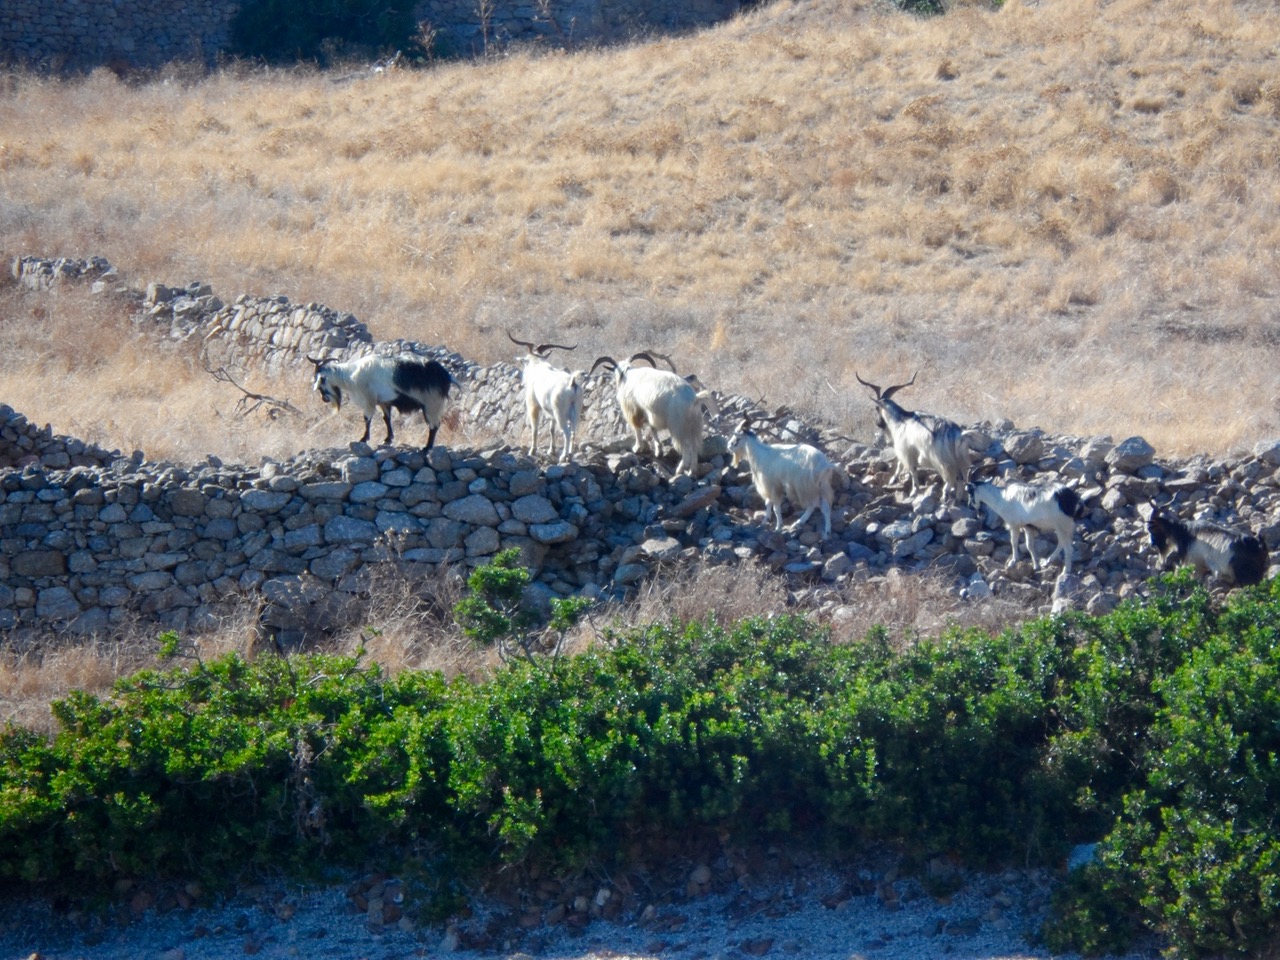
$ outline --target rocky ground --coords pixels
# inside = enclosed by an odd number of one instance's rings
[[[126,892],[107,915],[53,910],[48,904],[12,901],[0,905],[0,960],[204,960],[240,956],[333,960],[432,957],[449,954],[575,960],[784,958],[901,960],[944,956],[958,960],[1026,960],[1055,956],[1034,941],[1046,913],[1055,874],[1039,870],[1009,870],[996,874],[972,873],[938,860],[919,876],[902,876],[885,864],[850,866],[792,862],[775,851],[757,863],[747,856],[681,866],[645,889],[626,880],[545,881],[516,895],[475,897],[465,916],[440,926],[413,922],[412,887],[386,876],[368,876],[348,884],[313,889],[276,883],[248,888],[229,900],[203,903],[199,890]],[[1159,957],[1156,944],[1130,954],[1127,960]]]

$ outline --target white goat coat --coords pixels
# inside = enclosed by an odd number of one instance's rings
[[[1073,491],[1060,484],[1040,485],[1012,482],[1003,488],[991,483],[968,484],[969,502],[976,508],[986,505],[1003,521],[1010,531],[1011,553],[1007,566],[1012,566],[1018,561],[1018,538],[1022,535],[1035,570],[1044,569],[1059,554],[1063,560],[1063,574],[1069,574],[1072,566],[1075,518],[1064,512],[1061,504],[1064,499],[1070,504],[1078,502]],[[1056,533],[1057,547],[1042,561],[1036,556],[1032,528]]]
[[[905,472],[910,481],[910,489],[913,496],[917,491],[919,469],[924,468],[935,470],[943,480],[943,497],[949,489],[954,496],[970,465],[970,453],[958,425],[944,418],[905,410],[890,399],[879,404],[884,424],[892,443],[897,461],[892,480],[896,481],[901,472]]]
[[[381,411],[386,427],[386,444],[394,440],[390,412],[393,407],[404,413],[420,410],[429,429],[427,450],[433,445],[454,380],[440,362],[408,354],[393,357],[368,354],[351,360],[317,363],[313,385],[325,403],[330,404],[338,411],[347,399],[361,409],[366,426],[360,442],[368,441],[372,418]]]
[[[785,498],[805,510],[793,525],[792,529],[799,529],[819,506],[824,520],[823,537],[831,534],[831,507],[834,497],[835,466],[819,449],[807,444],[766,444],[750,431],[735,433],[730,448],[735,466],[745,459],[749,464],[755,488],[765,502],[764,523],[768,523],[771,510],[775,518],[775,530],[782,530],[782,505]]]
[[[703,426],[701,395],[687,380],[669,371],[620,362],[615,372],[617,398],[624,417],[635,435],[633,452],[640,453],[644,445],[644,434],[649,433],[654,457],[662,456],[657,431],[667,430],[680,457],[677,473],[693,475],[697,466]]]
[[[517,359],[523,366],[522,378],[524,383],[527,420],[532,435],[529,450],[531,456],[536,453],[539,424],[542,414],[547,413],[562,437],[562,451],[559,459],[563,462],[572,460],[575,433],[582,414],[584,372],[579,370],[571,372],[556,367],[540,357],[525,355]],[[555,432],[548,434],[548,456],[554,450]]]

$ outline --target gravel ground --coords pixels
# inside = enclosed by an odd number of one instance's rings
[[[0,902],[0,960],[205,960],[244,956],[325,960],[390,960],[448,955],[559,960],[744,960],[748,957],[891,960],[944,957],[954,960],[1029,960],[1054,956],[1027,940],[1043,918],[1053,877],[1042,871],[1009,871],[999,874],[956,874],[960,889],[941,900],[926,894],[917,880],[870,870],[836,870],[814,866],[765,881],[742,877],[703,894],[692,880],[683,892],[648,903],[632,894],[623,910],[600,911],[597,897],[569,905],[563,918],[543,907],[534,910],[475,900],[470,917],[450,926],[419,927],[388,912],[391,922],[371,922],[381,903],[368,897],[382,892],[392,904],[396,887],[385,891],[358,884],[321,889],[289,887],[259,888],[213,907],[156,909],[144,898],[121,904],[111,918],[53,912],[46,903]],[[1159,957],[1153,944],[1125,960]]]

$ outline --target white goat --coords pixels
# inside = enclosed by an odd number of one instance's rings
[[[446,368],[437,361],[409,354],[390,357],[370,354],[352,360],[342,361],[307,359],[315,366],[313,386],[324,402],[339,410],[348,397],[364,414],[364,432],[359,442],[368,442],[373,415],[380,410],[386,426],[386,444],[392,444],[391,408],[404,413],[421,410],[429,432],[424,452],[433,446],[451,386],[459,385]]]
[[[536,453],[539,423],[542,414],[547,412],[562,436],[561,462],[572,461],[575,432],[582,416],[584,372],[579,369],[571,372],[553,366],[544,358],[551,349],[573,350],[577,347],[549,343],[537,344],[516,339],[508,330],[508,337],[515,343],[526,347],[528,352],[516,360],[523,365],[522,379],[524,384],[527,419],[532,435],[529,451],[530,457]],[[555,435],[553,431],[548,437],[548,456],[554,448]]]
[[[680,457],[677,472],[694,476],[700,451],[703,422],[702,407],[718,408],[707,390],[699,390],[690,382],[673,371],[659,370],[651,355],[643,352],[635,354],[628,360],[619,362],[608,356],[598,357],[590,369],[591,374],[602,365],[613,370],[618,401],[624,417],[634,432],[635,440],[633,451],[640,454],[644,444],[644,432],[650,433],[654,457],[662,456],[657,431],[667,430]],[[650,367],[636,366],[634,362],[641,359],[648,361]]]
[[[883,388],[863,380],[855,372],[855,378],[873,391],[873,400],[876,406],[878,427],[889,435],[897,461],[891,483],[904,471],[910,479],[910,495],[916,494],[918,483],[917,473],[921,467],[935,470],[943,479],[943,497],[950,490],[953,496],[958,495],[960,480],[967,475],[971,461],[971,453],[959,425],[942,417],[906,410],[890,399],[895,392],[914,383],[916,376],[906,383]]]
[[[834,497],[835,466],[819,449],[807,444],[772,444],[761,441],[751,428],[750,418],[746,418],[732,436],[729,447],[735,467],[745,459],[749,465],[755,487],[765,503],[764,522],[768,523],[771,510],[775,516],[775,531],[782,530],[782,503],[786,498],[805,510],[790,529],[797,530],[807,521],[817,507],[821,508],[824,522],[823,537],[831,535],[831,507]]]
[[[1046,568],[1056,555],[1062,555],[1064,575],[1071,573],[1075,520],[1081,515],[1081,500],[1074,490],[1062,484],[1037,485],[1013,481],[1002,488],[990,482],[969,482],[966,486],[967,499],[970,506],[980,512],[983,506],[990,508],[1005,524],[1010,531],[1011,553],[1007,566],[1013,566],[1018,560],[1018,538],[1022,535],[1035,570]],[[1042,563],[1035,552],[1032,528],[1056,533],[1057,546]]]
[[[1256,536],[1206,520],[1183,522],[1167,511],[1155,511],[1147,523],[1150,541],[1160,555],[1167,569],[1179,563],[1191,563],[1202,577],[1209,572],[1225,583],[1246,586],[1261,582],[1267,572],[1268,554],[1265,546]]]

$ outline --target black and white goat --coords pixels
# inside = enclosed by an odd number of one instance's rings
[[[667,430],[680,457],[677,472],[694,476],[698,465],[703,425],[703,406],[718,409],[708,390],[701,390],[676,372],[659,369],[650,353],[640,352],[622,362],[607,356],[598,357],[590,369],[591,374],[602,366],[613,371],[617,397],[621,410],[635,437],[633,452],[640,453],[644,445],[644,433],[649,433],[654,457],[662,456],[657,431]],[[637,359],[647,361],[651,366],[636,366]]]
[[[889,435],[898,462],[890,482],[897,479],[900,472],[905,472],[910,479],[912,496],[917,492],[919,468],[935,470],[942,477],[944,498],[948,490],[957,497],[961,480],[967,475],[971,461],[971,452],[958,424],[942,417],[906,410],[891,399],[897,391],[914,383],[916,375],[906,383],[882,388],[864,380],[855,373],[856,380],[871,390],[877,411],[877,426]]]
[[[1254,535],[1207,520],[1184,522],[1168,511],[1155,509],[1147,523],[1150,542],[1162,559],[1165,569],[1171,569],[1179,564],[1188,563],[1194,566],[1199,576],[1210,574],[1227,584],[1246,586],[1262,582],[1268,567],[1268,553],[1263,543]]]
[[[323,401],[339,410],[347,399],[363,412],[364,430],[359,442],[368,442],[372,418],[380,410],[386,426],[386,445],[394,441],[390,414],[393,408],[405,414],[421,410],[429,432],[424,452],[433,446],[451,387],[458,384],[445,367],[437,361],[409,354],[392,357],[371,354],[345,361],[307,359],[315,366],[313,385]]]
[[[523,365],[522,377],[525,388],[526,413],[532,436],[529,452],[531,457],[536,453],[539,423],[543,413],[548,414],[562,437],[561,463],[572,460],[575,433],[582,416],[583,386],[586,374],[581,370],[567,371],[554,366],[545,359],[551,349],[574,350],[577,344],[570,346],[551,343],[537,344],[517,339],[508,331],[507,335],[512,342],[527,348],[527,353],[516,360]],[[548,438],[548,456],[554,448],[555,435],[553,431]]]
[[[966,485],[967,503],[979,513],[984,505],[1001,519],[1009,530],[1011,551],[1007,566],[1013,566],[1018,561],[1018,540],[1022,535],[1034,569],[1046,569],[1055,556],[1062,555],[1063,575],[1070,575],[1072,564],[1075,523],[1083,514],[1082,502],[1075,490],[1061,483],[1039,484],[1011,482],[1001,488],[991,482],[970,481]],[[1042,562],[1035,553],[1033,529],[1056,533],[1057,546]]]
[[[764,523],[768,524],[771,510],[775,516],[775,531],[782,530],[782,505],[785,498],[805,510],[790,529],[799,530],[817,508],[821,509],[824,523],[823,537],[831,535],[831,513],[836,475],[836,467],[823,452],[808,444],[772,444],[761,440],[751,428],[751,419],[746,417],[731,438],[729,447],[735,467],[745,460],[749,466],[755,488],[765,502]]]

